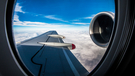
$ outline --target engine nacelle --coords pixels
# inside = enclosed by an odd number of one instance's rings
[[[89,29],[90,36],[94,43],[99,46],[102,47],[107,47],[112,33],[114,20],[114,13],[108,12],[101,12],[97,14],[96,14],[91,21]]]

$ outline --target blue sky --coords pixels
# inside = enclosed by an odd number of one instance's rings
[[[83,29],[83,27],[89,27],[90,22],[93,16],[98,13],[101,12],[105,11],[109,11],[114,13],[115,11],[115,9],[114,0],[17,0],[16,3],[15,12],[14,10],[13,28],[16,29],[29,29],[27,28],[36,29],[46,28],[49,29],[61,29],[78,28]]]

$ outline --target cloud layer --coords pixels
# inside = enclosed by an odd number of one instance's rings
[[[69,43],[74,43],[76,45],[76,49],[75,50],[71,50],[71,51],[75,56],[81,63],[89,72],[93,70],[94,68],[99,62],[104,54],[106,49],[104,48],[102,48],[93,43],[93,42],[90,37],[89,34],[89,32],[84,30],[76,30],[72,31],[67,31],[59,32],[59,34],[61,34],[65,36],[67,38],[63,41]]]

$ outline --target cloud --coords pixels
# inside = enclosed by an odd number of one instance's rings
[[[44,32],[48,32],[46,30],[42,30],[38,31],[40,30],[37,30],[33,31],[35,30],[31,31],[30,30],[18,31],[14,30],[14,34],[15,42],[16,44],[28,39],[35,37],[44,33]]]
[[[61,24],[55,23],[51,23],[39,22],[25,21],[21,21],[20,22],[19,17],[15,12],[13,25],[22,26],[33,26],[46,27],[62,27],[65,26],[63,27],[69,26],[73,26],[71,25]]]
[[[83,19],[92,19],[94,17],[86,17]]]
[[[25,21],[21,22],[23,21],[16,21],[18,22],[13,22],[13,25],[26,26],[32,26],[45,27],[61,27],[65,26],[63,27],[70,26],[72,25],[65,25],[55,24],[51,24],[43,22],[37,22]]]
[[[46,25],[46,23],[41,22],[37,22],[25,21],[20,21],[19,19],[19,15],[18,17],[17,13],[15,13],[14,18],[14,20],[13,25],[26,26],[33,26],[42,25]]]
[[[97,14],[92,14],[91,16],[85,17],[83,18],[86,19],[91,19]]]
[[[76,45],[76,49],[75,50],[71,50],[71,51],[74,55],[79,61],[89,72],[92,71],[99,62],[103,56],[105,52],[106,49],[104,48],[102,48],[93,43],[93,42],[90,37],[89,32],[88,30],[71,30],[67,31],[57,31],[58,33],[65,36],[66,38],[64,40],[65,43],[72,43]]]
[[[23,23],[23,22],[19,20],[19,16],[15,13],[13,21],[13,25],[22,25]]]
[[[36,37],[37,35],[37,33],[31,33],[27,32],[27,34],[25,31],[24,33],[20,33],[13,35],[15,36],[15,40],[17,44],[18,43],[27,39],[29,39],[33,37]]]
[[[92,14],[91,16],[85,17],[80,18],[72,20],[70,21],[76,22],[72,24],[85,24],[83,25],[88,24],[90,23],[84,23],[78,22],[85,19],[91,19],[97,14]]]
[[[18,2],[15,7],[15,12],[17,12],[26,13],[22,10],[22,6],[19,5],[19,4]]]
[[[49,15],[47,16],[43,16],[46,18],[59,21],[65,22],[69,22],[67,21],[66,21],[60,18],[55,17],[55,15]]]
[[[91,24],[89,23],[84,23],[79,22],[75,23],[71,23],[74,24],[79,24],[84,25]]]
[[[26,26],[32,26],[45,27],[57,27],[68,26],[72,26],[70,25],[65,25],[55,24],[51,24],[43,22],[38,22],[26,21],[16,21],[18,22],[13,22],[13,25]]]
[[[73,19],[75,20],[70,20],[73,21],[81,21],[78,19]]]
[[[20,21],[19,18],[19,17],[16,13],[14,16],[14,21],[17,21],[15,22]]]

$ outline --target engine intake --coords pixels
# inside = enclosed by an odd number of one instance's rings
[[[101,47],[107,47],[112,33],[114,20],[114,14],[110,12],[101,12],[97,14],[96,14],[91,21],[89,29],[91,39],[92,39],[95,44]]]

